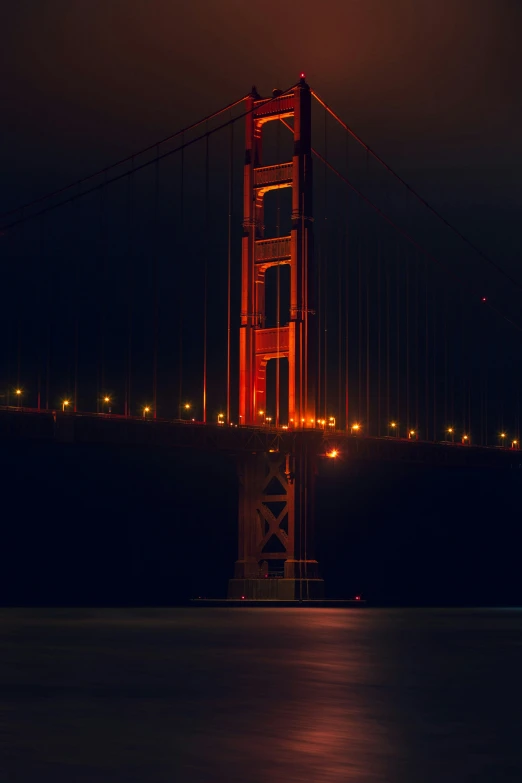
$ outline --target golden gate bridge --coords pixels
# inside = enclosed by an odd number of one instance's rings
[[[296,85],[263,98],[255,90],[211,115],[137,153],[4,215],[1,242],[4,260],[3,373],[0,426],[3,436],[82,442],[119,442],[214,450],[236,455],[240,480],[238,558],[229,588],[229,598],[320,598],[323,584],[314,555],[314,477],[319,460],[397,459],[453,465],[520,466],[518,375],[518,327],[508,303],[518,283],[438,212],[364,142],[307,83],[303,73]]]

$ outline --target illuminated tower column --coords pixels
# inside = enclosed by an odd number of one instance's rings
[[[243,424],[260,424],[258,411],[266,409],[266,365],[269,360],[287,358],[289,367],[288,402],[289,419],[295,422],[315,420],[316,409],[315,386],[311,381],[315,368],[315,344],[309,324],[311,309],[311,284],[313,274],[311,119],[311,92],[303,77],[291,93],[282,94],[276,91],[270,99],[261,99],[254,88],[247,101],[242,260],[242,280],[240,346],[240,416]],[[272,328],[265,328],[265,274],[268,267],[287,263],[290,267],[290,303],[288,324]],[[294,152],[292,161],[262,166],[262,129],[265,122],[293,119]],[[269,190],[292,187],[292,227],[290,236],[266,237],[264,225],[264,196]]]
[[[242,262],[242,283],[240,345],[240,421],[247,425],[262,424],[259,411],[266,412],[266,366],[269,360],[287,358],[289,371],[288,394],[289,419],[297,426],[316,418],[315,384],[309,381],[316,371],[314,330],[310,329],[310,283],[313,278],[311,120],[311,92],[303,77],[290,93],[275,91],[272,98],[261,99],[254,88],[247,101]],[[234,576],[229,582],[229,598],[294,600],[322,597],[323,584],[313,552],[313,497],[315,462],[322,436],[316,432],[288,432],[274,447],[243,454],[239,463],[239,544]],[[268,268],[282,264],[290,265],[289,323],[272,328],[265,327],[265,276]],[[292,161],[262,166],[262,130],[265,122],[281,120],[293,122],[294,148]],[[264,223],[264,197],[268,191],[286,187],[292,188],[291,235],[279,237],[266,237]]]

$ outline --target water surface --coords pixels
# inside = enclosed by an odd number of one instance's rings
[[[106,610],[0,610],[0,780],[4,783],[82,783],[86,782],[253,783],[445,783],[522,781],[522,612],[507,610],[242,609]]]

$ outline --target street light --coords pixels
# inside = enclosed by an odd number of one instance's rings
[[[69,406],[70,402],[69,400],[63,400],[62,403],[62,412],[65,412],[65,408],[68,406]]]
[[[326,456],[330,458],[336,458],[338,455],[338,450],[336,449],[332,449],[326,453]]]
[[[506,433],[505,432],[501,432],[499,438],[500,436],[500,441],[502,446],[504,446],[506,435]]]
[[[102,403],[102,413],[105,404],[110,404],[111,400],[111,398],[107,395],[106,394],[103,398]],[[108,412],[111,413],[111,407],[109,407]]]
[[[518,440],[513,440],[512,443],[512,449],[518,449],[519,445]]]
[[[270,427],[270,422],[272,421],[272,417],[266,417],[266,421]]]
[[[22,395],[23,393],[21,389],[17,388],[15,391],[16,396],[17,395],[18,399],[19,403],[18,401],[19,406],[21,406]]]
[[[218,414],[218,423],[219,425],[223,425],[224,423],[224,415],[225,414],[222,413]]]
[[[351,427],[351,434],[358,433],[361,428],[361,425],[358,423],[354,423]]]
[[[450,436],[451,434],[451,441],[454,442],[454,429],[453,427],[449,427],[447,430],[447,432]]]
[[[465,433],[462,437],[462,444],[465,445],[469,445],[469,436],[466,434]]]
[[[143,418],[145,419],[147,415],[150,411],[150,407],[148,406],[144,406],[143,411]]]
[[[264,410],[259,410],[258,413],[259,416],[262,417],[262,423],[265,424],[266,422],[266,414]]]
[[[410,430],[408,433],[408,439],[412,439],[416,438],[416,431],[414,430]]]
[[[332,428],[335,428],[336,424],[336,420],[335,417],[331,416],[330,415],[328,422],[328,426]]]
[[[392,434],[393,434],[397,437],[399,433],[398,425],[397,422],[393,421],[389,423],[389,431],[391,428]],[[389,434],[390,436],[390,431]]]

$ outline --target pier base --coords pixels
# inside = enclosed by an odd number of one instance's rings
[[[239,534],[238,559],[235,565],[234,578],[229,581],[228,599],[296,601],[322,599],[324,595],[324,583],[319,575],[318,564],[313,555],[313,501],[317,445],[312,437],[303,433],[295,437],[293,454],[278,451],[260,452],[243,456],[238,466],[240,483],[239,508]]]
[[[324,580],[319,578],[305,579],[268,578],[264,579],[229,579],[228,594],[228,599],[271,600],[291,601],[310,600],[320,600],[324,598]]]

